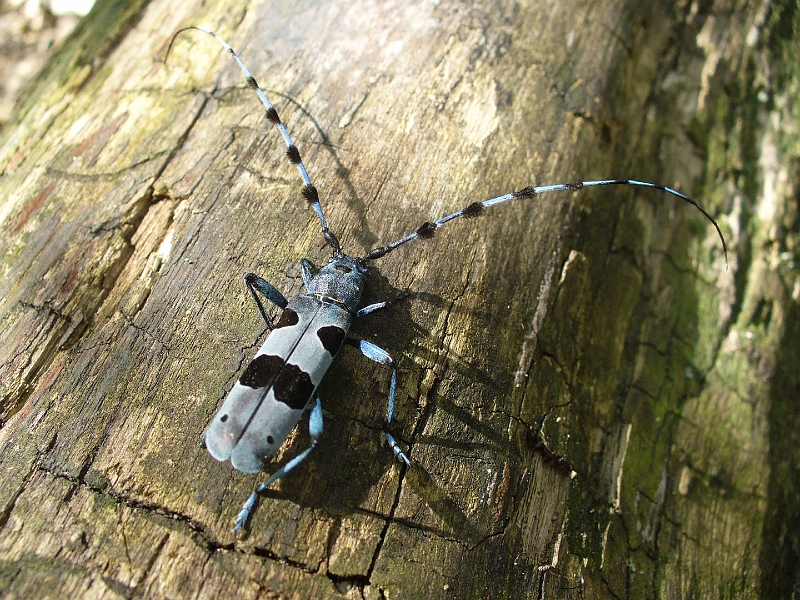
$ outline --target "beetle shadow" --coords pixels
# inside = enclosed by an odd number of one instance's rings
[[[309,508],[322,510],[333,517],[351,514],[360,508],[381,479],[394,468],[399,468],[399,463],[385,441],[384,427],[388,398],[388,384],[392,369],[369,360],[353,347],[345,344],[319,388],[324,414],[324,431],[316,448],[305,461],[281,480],[282,484],[264,491],[262,496],[287,500]],[[366,339],[385,348],[396,358],[395,343],[409,344],[425,332],[411,320],[409,299],[404,299],[388,307],[357,320],[351,334],[358,339]],[[390,285],[387,279],[375,271],[370,279],[362,305],[398,297],[403,291]],[[268,466],[269,473],[275,471],[309,447],[308,418],[306,414],[301,420],[291,445],[279,461]],[[377,335],[388,328],[403,332],[401,336],[392,335],[390,341]],[[402,440],[400,420],[394,420],[392,429]]]
[[[444,538],[458,539],[467,544],[476,545],[488,535],[483,524],[468,515],[441,482],[436,480],[421,463],[414,461],[409,468],[398,461],[384,440],[381,428],[337,416],[326,417],[326,431],[315,452],[299,467],[284,478],[282,487],[265,490],[260,496],[286,501],[324,513],[329,518],[346,517],[355,513],[390,516],[396,493],[382,494],[379,483],[382,479],[393,490],[400,483],[415,494],[436,518],[440,525],[436,526],[422,513],[422,519],[413,517],[394,518],[395,522]],[[307,430],[307,418],[301,421],[304,431],[295,438],[291,449],[271,471],[276,470],[307,448],[310,442]],[[445,443],[444,447],[457,448],[457,444]],[[499,447],[490,443],[485,445],[497,451]],[[476,451],[476,444],[465,446]],[[433,438],[418,443],[433,443]],[[257,514],[259,508],[257,503],[253,514]]]
[[[354,215],[351,219],[356,221],[360,224],[359,231],[356,235],[357,241],[367,247],[371,247],[377,244],[378,236],[370,229],[366,218],[367,207],[350,178],[350,169],[342,160],[339,155],[339,151],[344,149],[333,141],[317,118],[301,103],[291,95],[272,89],[264,88],[264,92],[270,97],[280,97],[297,108],[310,122],[318,133],[320,140],[307,142],[310,145],[321,146],[329,155],[335,166],[333,170],[335,175],[342,183],[343,191],[335,198],[342,201],[353,211]],[[213,97],[221,102],[234,101],[229,99],[251,91],[249,87],[237,85],[214,92]],[[339,191],[338,186],[329,190],[320,189],[322,211],[327,210],[334,195]],[[298,148],[310,173],[315,172],[314,165],[306,157],[307,153],[304,149],[305,144],[300,144]],[[272,139],[272,132],[273,126],[267,122],[262,129],[263,133],[262,138]],[[318,181],[318,176],[312,176],[312,181]],[[277,112],[282,115],[285,109],[281,109]],[[287,127],[289,134],[293,135],[291,129]],[[280,143],[280,136],[276,139]],[[303,182],[299,179],[298,184]]]
[[[330,517],[338,517],[364,511],[365,504],[377,507],[370,510],[389,515],[393,496],[375,500],[375,494],[380,492],[379,482],[387,477],[394,483],[399,476],[437,517],[443,525],[438,529],[427,524],[414,522],[409,525],[432,533],[475,543],[486,535],[478,523],[473,523],[440,483],[417,462],[407,469],[396,458],[386,443],[383,432],[390,370],[363,357],[357,350],[351,348],[342,352],[319,388],[325,414],[324,432],[319,443],[308,459],[285,477],[281,485],[266,490],[262,496],[291,501],[301,506],[322,511]],[[398,359],[395,348],[413,348],[427,332],[412,321],[410,302],[421,297],[430,304],[442,308],[450,303],[435,294],[413,294],[411,298],[405,299],[364,319],[364,325],[354,328],[354,337],[377,341]],[[486,441],[467,443],[439,436],[416,436],[414,445],[431,445],[460,452],[508,453],[508,439],[464,408],[435,393],[434,408],[445,411]],[[422,418],[415,398],[398,395],[395,417],[391,430],[403,448],[407,448],[415,424]],[[289,448],[281,459],[268,470],[274,472],[309,447],[308,417],[304,416]],[[391,285],[387,278],[375,272],[362,305],[396,297],[402,290]],[[475,369],[458,356],[448,355],[449,367],[476,379]],[[478,378],[492,386],[497,383],[486,372]],[[398,377],[403,378],[403,359],[398,368]],[[378,332],[392,331],[381,339],[375,337]]]
[[[343,198],[346,203],[355,214],[357,221],[361,224],[356,239],[366,247],[371,247],[377,244],[378,236],[370,229],[366,219],[367,208],[349,177],[350,169],[342,162],[337,151],[337,147],[315,117],[305,106],[290,95],[269,89],[268,93],[281,97],[299,109],[309,120],[317,131],[321,139],[319,143],[328,153],[336,166],[334,173],[341,180],[344,186]]]

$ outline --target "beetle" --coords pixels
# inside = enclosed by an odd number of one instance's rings
[[[721,241],[727,269],[727,245],[718,224],[698,203],[678,191],[658,184],[628,179],[612,179],[527,187],[501,196],[470,204],[463,209],[432,222],[426,222],[410,234],[385,246],[376,247],[361,258],[344,253],[336,236],[330,231],[319,200],[319,195],[309,176],[299,151],[261,87],[228,43],[211,30],[196,26],[186,26],[175,33],[165,53],[164,63],[177,36],[186,30],[197,30],[213,37],[233,58],[266,109],[266,119],[278,129],[287,147],[286,155],[299,171],[303,181],[302,195],[316,213],[325,240],[334,252],[326,265],[319,269],[306,259],[301,260],[302,279],[306,291],[287,300],[277,288],[256,274],[248,273],[245,277],[246,286],[271,332],[227,395],[222,405],[203,434],[203,444],[214,459],[230,462],[235,469],[250,473],[261,472],[266,461],[274,456],[305,411],[310,407],[309,426],[311,445],[257,487],[249,497],[236,517],[234,535],[245,526],[258,496],[277,480],[303,462],[318,443],[323,431],[323,411],[317,387],[344,344],[355,346],[367,359],[391,367],[384,436],[397,459],[410,467],[411,461],[388,430],[393,417],[397,376],[396,362],[387,351],[370,342],[347,337],[347,333],[354,320],[389,306],[406,295],[402,293],[394,299],[358,308],[369,273],[368,264],[412,240],[432,238],[438,228],[459,217],[469,219],[481,216],[487,208],[516,199],[529,199],[543,193],[610,185],[631,185],[664,191],[693,205],[713,224]],[[259,295],[283,310],[274,325]]]

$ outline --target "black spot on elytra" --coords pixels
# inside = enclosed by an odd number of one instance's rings
[[[303,371],[296,365],[287,362],[278,375],[273,384],[273,391],[276,399],[293,409],[298,410],[302,410],[306,405],[314,390],[314,386],[308,374]]]
[[[299,317],[297,312],[292,309],[287,307],[284,310],[275,326],[275,329],[296,325],[299,321]]]
[[[254,389],[262,388],[268,386],[280,371],[285,362],[282,358],[276,356],[266,355],[259,355],[250,363],[242,374],[239,381],[240,384]]]
[[[271,445],[274,444],[274,440],[273,436],[269,435],[271,436],[267,436],[267,443]]]
[[[222,422],[226,422],[228,420],[228,416],[227,414],[220,416],[220,421]]]
[[[341,347],[345,337],[345,331],[339,327],[335,326],[327,326],[321,328],[317,331],[317,335],[326,350],[333,356],[337,354]]]

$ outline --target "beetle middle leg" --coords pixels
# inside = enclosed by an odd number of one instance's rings
[[[346,338],[345,343],[356,347],[366,357],[374,362],[392,367],[392,372],[388,397],[388,403],[386,421],[387,430],[393,418],[395,396],[397,380],[397,370],[394,360],[388,352],[376,345],[364,340],[360,340],[353,338]],[[397,458],[410,467],[412,463],[399,446],[390,432],[388,430],[384,432],[388,443]]]

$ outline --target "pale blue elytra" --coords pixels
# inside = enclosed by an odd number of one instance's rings
[[[249,473],[262,471],[265,461],[274,456],[306,409],[310,408],[309,427],[311,445],[256,488],[237,515],[234,534],[245,525],[258,495],[304,460],[319,441],[323,430],[322,406],[317,388],[342,346],[346,344],[356,347],[367,359],[392,367],[387,403],[385,438],[397,458],[408,466],[412,463],[387,429],[393,418],[397,373],[395,363],[389,353],[372,343],[347,337],[352,321],[388,306],[405,295],[358,309],[368,272],[368,263],[384,256],[401,245],[416,239],[430,239],[439,227],[456,218],[474,218],[483,214],[486,208],[515,199],[528,199],[542,193],[608,185],[628,185],[653,188],[667,192],[692,204],[713,224],[721,240],[727,268],[727,250],[724,238],[716,221],[695,201],[669,187],[628,179],[614,179],[530,187],[480,202],[474,202],[463,209],[432,222],[427,222],[408,235],[385,246],[375,248],[359,259],[343,253],[338,240],[329,229],[319,199],[299,152],[266,95],[232,48],[212,31],[191,25],[176,32],[167,50],[168,55],[176,37],[183,31],[194,29],[214,37],[232,56],[265,107],[267,120],[277,127],[287,147],[286,156],[298,168],[304,183],[302,195],[315,211],[325,239],[333,251],[333,257],[319,270],[306,259],[301,260],[302,275],[306,292],[288,300],[272,285],[253,273],[245,275],[246,285],[271,333],[228,394],[223,404],[204,433],[204,444],[214,459],[229,460],[235,469]],[[259,294],[284,311],[274,326],[260,299]]]

